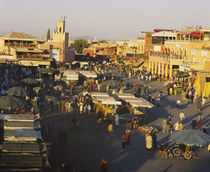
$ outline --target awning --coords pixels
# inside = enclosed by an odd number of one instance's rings
[[[188,35],[196,37],[201,37],[201,32],[193,32]]]

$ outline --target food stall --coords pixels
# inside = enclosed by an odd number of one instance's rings
[[[136,97],[132,94],[128,93],[116,93],[115,95],[120,98],[134,98]]]
[[[66,82],[74,83],[74,84],[78,81],[79,77],[79,75],[76,71],[72,70],[66,70],[66,72],[65,70],[63,75],[64,77]]]
[[[136,114],[141,114],[146,113],[147,109],[147,108],[151,108],[155,105],[153,105],[151,103],[144,99],[140,97],[140,98],[135,97],[133,94],[127,93],[118,94],[120,93],[116,94],[119,99],[128,104],[132,106],[133,110],[133,113]]]
[[[105,119],[109,117],[111,115],[116,113],[116,106],[121,105],[121,102],[116,100],[115,99],[115,98],[110,96],[106,93],[100,92],[90,92],[90,94],[92,98],[94,105],[93,109],[96,110],[97,115],[100,111],[103,114]],[[115,109],[115,113],[114,111]]]
[[[95,81],[93,80],[97,78],[97,74],[93,71],[84,71],[80,70],[76,72],[80,73],[79,74],[79,83],[82,84],[85,82],[83,81],[87,81],[87,83],[92,83]]]

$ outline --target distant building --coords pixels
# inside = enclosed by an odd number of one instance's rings
[[[83,50],[83,54],[85,55],[89,55],[93,57],[98,56],[102,56],[100,55],[105,56],[103,55],[108,56],[113,56],[117,54],[117,48],[116,43],[115,43],[111,41],[98,41],[100,40],[92,42],[92,44],[88,47],[90,48],[86,48]]]
[[[116,42],[117,46],[117,55],[122,56],[126,56],[133,55],[131,56],[135,55],[144,54],[144,45],[145,40],[141,39],[137,39],[139,40],[121,40]]]
[[[69,63],[73,61],[75,57],[75,49],[71,48],[69,48],[69,33],[65,32],[65,18],[59,20],[58,23],[56,30],[53,33],[53,38],[52,40],[48,40],[46,43],[42,44],[40,44],[40,48],[43,49],[48,49],[50,56],[50,58],[55,59],[57,63],[61,63],[61,64],[65,63]]]
[[[149,70],[152,74],[161,75],[162,77],[171,78],[175,71],[188,71],[191,69],[199,71],[207,70],[206,66],[209,64],[210,58],[210,29],[205,29],[197,28],[195,29],[191,28],[187,28],[180,31],[168,33],[167,32],[163,33],[163,32],[154,33],[151,35],[156,37],[151,44],[151,48],[149,54],[150,54],[149,59]]]
[[[36,38],[34,38],[25,33],[13,32],[9,33],[0,37],[0,53],[4,55],[5,56],[1,56],[4,60],[11,61],[12,61],[21,65],[26,66],[41,66],[41,65],[45,66],[49,66],[51,61],[49,58],[49,54],[45,51],[38,48],[38,44]]]

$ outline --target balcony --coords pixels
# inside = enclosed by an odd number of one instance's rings
[[[151,53],[149,57],[149,60],[153,62],[162,63],[175,65],[179,65],[183,63],[184,62],[186,57],[181,56],[177,55],[169,55],[163,54]]]
[[[155,53],[151,53],[150,56],[161,57],[165,59],[185,59],[186,57],[179,55],[173,55],[163,54]]]
[[[27,59],[36,60],[40,60],[49,58],[49,55],[33,55],[29,54],[31,55],[17,55],[17,59]]]
[[[3,45],[10,47],[20,47],[33,48],[37,45],[33,44],[23,43],[6,43]]]

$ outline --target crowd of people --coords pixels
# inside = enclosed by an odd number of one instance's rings
[[[135,96],[139,97],[142,95],[147,95],[147,100],[157,107],[161,107],[161,102],[164,96],[163,94],[163,90],[159,89],[157,97],[152,96],[151,90],[153,89],[148,82],[153,80],[157,80],[158,76],[153,75],[144,68],[136,72],[132,69],[121,65],[120,68],[113,64],[107,63],[107,65],[100,65],[95,62],[95,66],[90,65],[90,69],[100,72],[100,76],[93,80],[89,81],[85,81],[79,84],[64,81],[63,70],[62,68],[58,68],[52,74],[40,74],[38,68],[16,66],[12,64],[4,64],[0,69],[0,88],[1,96],[5,96],[8,89],[15,86],[18,87],[23,87],[27,94],[28,95],[22,99],[26,102],[26,106],[22,109],[12,109],[14,108],[1,109],[1,113],[15,113],[13,114],[22,113],[29,113],[31,114],[40,113],[45,116],[48,113],[69,113],[73,114],[72,122],[76,128],[79,126],[79,119],[77,114],[84,115],[93,113],[98,115],[97,122],[97,129],[100,129],[103,123],[106,123],[106,127],[109,135],[113,137],[114,129],[120,126],[119,112],[123,110],[124,105],[116,107],[117,106],[110,106],[104,109],[111,109],[109,118],[105,118],[107,114],[95,105],[91,97],[88,93],[92,91],[100,91],[105,90],[109,94],[116,92],[122,93],[127,90],[132,90]],[[207,97],[199,98],[194,87],[195,80],[192,76],[188,77],[179,77],[175,75],[171,80],[167,80],[163,83],[167,89],[169,95],[173,94],[176,95],[180,94],[184,98],[181,100],[177,100],[176,106],[180,109],[179,120],[174,123],[173,124],[171,116],[162,120],[162,133],[170,134],[174,131],[182,131],[185,123],[185,115],[181,108],[184,103],[194,103],[198,112],[198,119],[193,119],[191,124],[193,129],[197,129],[201,130],[207,134],[207,128],[204,124],[202,114],[202,109],[207,101]],[[131,141],[130,136],[133,129],[138,129],[138,119],[133,119],[129,124],[122,134],[122,149],[125,149],[128,144],[129,146]],[[157,135],[159,132],[157,128],[154,128],[153,130],[145,135],[145,141],[146,149],[157,151],[158,147]],[[40,78],[41,82],[37,85],[33,84],[24,84],[21,80],[25,78],[31,78],[36,79]],[[61,143],[66,143],[66,132],[62,127],[59,131],[59,139]],[[111,74],[107,76],[101,74],[102,73],[112,73],[112,69],[118,67],[121,77],[117,78],[116,75]],[[109,79],[118,81],[114,88],[108,84],[105,86],[101,83]],[[128,80],[133,78],[137,78],[135,83]],[[49,124],[49,127],[43,127],[51,129],[53,124]],[[20,75],[15,75],[16,73],[20,73]],[[106,168],[107,170],[107,163],[105,163]],[[55,77],[56,74],[60,77]],[[143,84],[138,84],[142,81]]]

